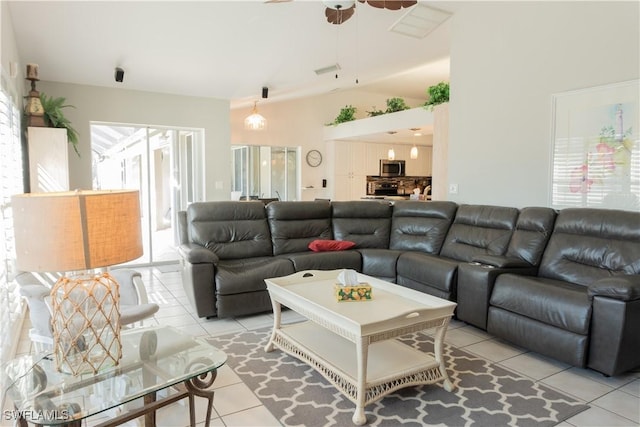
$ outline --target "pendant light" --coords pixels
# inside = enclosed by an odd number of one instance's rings
[[[258,103],[255,100],[251,115],[245,118],[244,124],[246,129],[251,130],[263,130],[266,126],[266,120],[263,116],[258,113],[256,104]]]
[[[254,101],[254,105],[251,114],[245,118],[244,124],[246,129],[251,130],[262,130],[266,127],[267,123],[266,118],[258,113],[257,108],[257,101]],[[262,98],[265,99],[268,97],[268,87],[262,87]]]
[[[393,148],[390,148],[388,151],[388,160],[395,160],[395,152]]]
[[[418,159],[418,149],[415,143],[414,144],[410,151],[410,159]],[[422,135],[423,134],[419,132],[421,128],[411,128],[410,130],[414,132],[414,137],[418,137]]]

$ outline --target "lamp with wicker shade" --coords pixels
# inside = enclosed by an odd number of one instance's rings
[[[96,269],[129,261],[140,257],[143,253],[140,218],[139,191],[115,190],[111,191],[83,191],[21,194],[12,197],[17,264],[18,270],[36,272],[71,272],[61,277],[51,290],[52,320],[55,364],[58,370],[76,375],[89,372],[95,373],[104,367],[117,365],[121,357],[119,300],[119,285],[106,270],[96,273]]]

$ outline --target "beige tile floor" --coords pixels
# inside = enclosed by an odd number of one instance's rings
[[[575,368],[514,346],[495,338],[481,330],[454,320],[447,333],[446,341],[477,355],[495,362],[520,374],[559,390],[589,404],[591,408],[560,424],[561,427],[578,426],[640,426],[640,371],[636,371],[614,378],[608,378],[594,371]],[[180,274],[176,268],[136,268],[142,273],[150,300],[159,304],[161,308],[155,317],[147,322],[173,326],[188,334],[205,337],[271,326],[273,319],[271,314],[265,314],[228,319],[201,319],[194,316],[182,287]],[[216,389],[211,426],[279,426],[280,422],[271,415],[252,392],[229,367],[225,366],[220,370],[216,383]],[[157,416],[158,425],[169,427],[188,425],[188,409],[182,401],[160,410]],[[25,321],[18,352],[24,353],[30,352],[32,346],[27,335],[29,324]],[[206,414],[205,399],[197,398],[197,421],[203,425]],[[294,312],[283,312],[284,321],[299,321],[299,317]],[[105,419],[94,417],[84,424],[89,427]],[[132,426],[143,425],[136,420],[127,424]]]

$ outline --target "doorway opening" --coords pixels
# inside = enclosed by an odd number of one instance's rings
[[[300,199],[300,147],[253,146],[246,145],[244,146],[232,146],[232,179],[231,183],[232,199],[248,200],[253,199],[271,199],[295,201]]]
[[[177,219],[177,212],[186,209],[191,202],[204,200],[204,167],[202,163],[204,139],[202,130],[154,126],[155,127],[93,122],[91,127],[92,165],[93,189],[136,189],[140,191],[141,219],[144,252],[143,256],[131,263],[138,265],[172,263],[178,261],[179,257],[175,249],[178,240]]]

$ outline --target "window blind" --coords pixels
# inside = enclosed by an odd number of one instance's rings
[[[19,338],[23,312],[18,286],[13,279],[15,275],[15,252],[11,202],[11,195],[23,192],[22,169],[22,154],[20,134],[21,127],[20,122],[21,111],[16,104],[16,96],[10,93],[6,81],[3,76],[0,94],[0,260],[0,362],[4,362],[13,356],[13,352]]]
[[[620,144],[617,152],[612,149],[603,147],[599,149],[593,144],[589,144],[582,138],[562,138],[555,141],[554,152],[552,202],[553,207],[561,208],[568,207],[598,207],[603,208],[635,210],[639,209],[640,193],[640,139],[628,140],[627,145]]]

